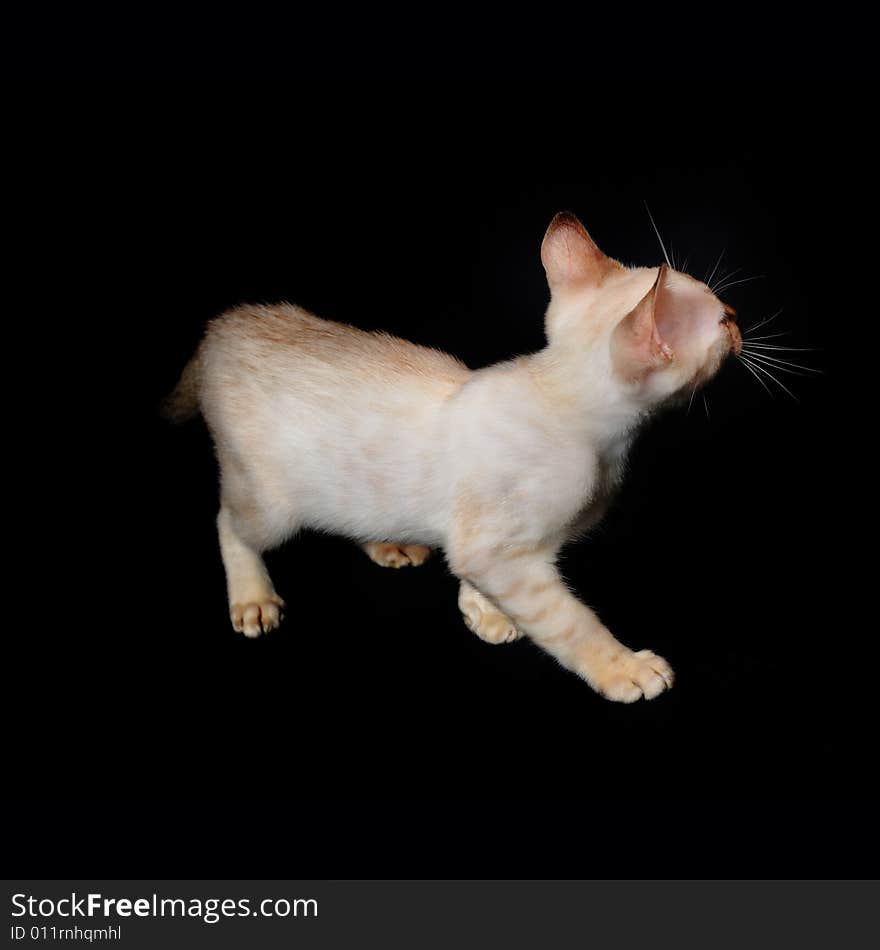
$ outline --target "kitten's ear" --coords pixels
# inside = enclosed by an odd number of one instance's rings
[[[563,288],[598,284],[609,271],[621,266],[601,252],[576,216],[568,212],[562,212],[555,215],[548,228],[542,243],[541,256],[551,293]]]
[[[615,328],[612,340],[612,350],[615,366],[620,374],[629,379],[637,379],[673,360],[674,354],[670,346],[662,339],[656,318],[659,300],[666,291],[665,285],[669,268],[665,263],[660,266],[657,277],[652,287],[632,311]]]

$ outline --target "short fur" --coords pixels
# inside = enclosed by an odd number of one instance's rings
[[[233,628],[251,637],[277,627],[283,607],[260,556],[304,527],[345,535],[361,543],[376,563],[396,567],[421,564],[432,548],[441,548],[460,583],[459,605],[468,627],[489,643],[507,642],[525,634],[608,698],[626,702],[655,697],[673,684],[670,665],[647,649],[635,653],[618,642],[590,609],[569,592],[554,565],[562,544],[599,521],[621,478],[627,452],[640,423],[656,408],[691,393],[710,378],[741,341],[732,316],[702,282],[667,268],[627,268],[602,254],[576,218],[562,213],[551,223],[541,249],[552,297],[546,315],[547,347],[536,353],[472,372],[454,357],[380,333],[369,333],[318,318],[290,304],[237,307],[214,320],[166,406],[171,417],[182,420],[200,409],[212,434],[221,471],[221,505],[218,522]]]

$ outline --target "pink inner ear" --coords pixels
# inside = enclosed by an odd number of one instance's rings
[[[541,255],[551,290],[598,284],[609,270],[621,266],[602,253],[581,223],[573,214],[563,212],[556,215],[548,228],[542,244]]]
[[[674,275],[667,278],[655,301],[654,318],[660,338],[675,351],[689,343],[699,345],[702,339],[708,340],[717,334],[717,324],[721,313],[719,302],[700,285],[679,275]]]
[[[635,379],[673,359],[673,349],[663,337],[656,319],[657,302],[666,294],[665,286],[668,276],[668,267],[661,265],[655,282],[638,304],[621,322],[614,331],[613,352],[616,369],[626,378]]]

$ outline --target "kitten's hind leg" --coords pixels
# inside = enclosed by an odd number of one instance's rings
[[[374,562],[384,567],[400,568],[407,566],[419,566],[427,560],[432,550],[426,546],[389,543],[370,542],[362,545],[363,549]]]
[[[485,642],[493,644],[509,643],[523,636],[513,622],[478,591],[466,581],[461,581],[458,603],[467,627]]]
[[[230,615],[234,629],[248,637],[255,637],[275,629],[281,622],[284,603],[275,591],[260,554],[245,542],[235,530],[235,520],[229,508],[223,505],[220,510],[217,522],[222,557],[226,573]]]

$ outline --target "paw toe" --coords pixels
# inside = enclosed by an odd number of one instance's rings
[[[402,549],[407,559],[407,563],[413,566],[420,566],[430,557],[431,549],[425,546],[417,545],[404,545]]]
[[[233,629],[249,638],[255,638],[277,628],[283,618],[283,611],[284,603],[279,597],[271,601],[260,602],[236,603],[231,605],[230,613]]]
[[[640,658],[653,672],[663,680],[666,688],[671,688],[674,682],[674,673],[671,667],[667,661],[650,650],[642,650],[635,653],[635,656]]]
[[[654,699],[672,686],[674,679],[672,669],[666,661],[649,650],[643,650],[636,653],[627,652],[614,658],[609,665],[606,677],[599,680],[598,688],[600,693],[610,700],[627,703],[634,702],[643,697],[648,700]]]
[[[638,678],[638,683],[646,699],[650,700],[659,695],[666,689],[666,684],[662,677],[657,674],[652,672],[650,675],[640,674]]]
[[[262,633],[261,618],[261,607],[257,604],[249,604],[245,606],[243,613],[243,633],[249,637],[257,637]]]
[[[481,639],[490,644],[499,644],[512,642],[520,637],[520,632],[516,627],[506,616],[491,608],[484,611],[474,600],[461,605],[462,613],[466,626]]]
[[[410,545],[387,543],[367,543],[363,548],[373,561],[381,566],[397,569],[408,566],[418,566],[424,563],[430,555],[430,548],[420,545]]]
[[[643,694],[642,689],[631,678],[624,676],[617,676],[608,681],[600,690],[603,696],[608,699],[613,701],[625,703],[632,703],[642,698]]]

